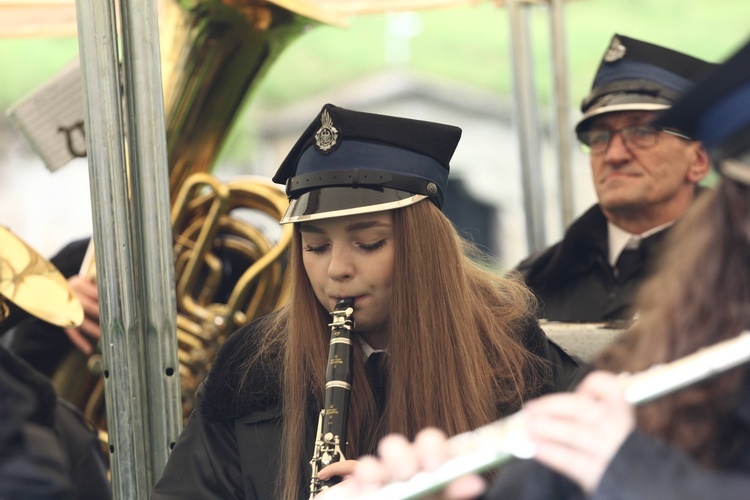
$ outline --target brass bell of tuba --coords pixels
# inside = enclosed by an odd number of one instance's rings
[[[194,405],[193,396],[198,385],[205,376],[217,349],[235,328],[275,309],[283,299],[282,293],[285,274],[285,251],[291,239],[291,229],[278,229],[278,222],[288,203],[283,192],[268,181],[256,178],[245,178],[222,183],[208,173],[244,101],[285,47],[308,28],[321,23],[274,2],[262,0],[166,0],[160,4],[159,20],[173,232],[177,305],[178,352],[183,396],[183,415],[186,419]],[[53,377],[53,383],[61,396],[77,405],[99,429],[106,429],[103,387],[100,371],[101,355],[96,353],[88,358],[76,350],[68,355]],[[93,258],[81,274],[95,276]],[[267,228],[276,225],[276,234]]]

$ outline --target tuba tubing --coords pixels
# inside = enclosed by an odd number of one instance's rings
[[[235,328],[277,308],[284,300],[284,281],[286,277],[285,251],[291,238],[292,228],[283,228],[280,238],[269,238],[254,226],[256,221],[237,223],[230,212],[235,208],[252,210],[266,217],[280,219],[288,203],[282,190],[265,182],[246,181],[223,184],[211,180],[210,172],[231,128],[253,90],[286,47],[310,28],[330,22],[324,19],[314,20],[293,5],[288,8],[283,4],[265,0],[246,2],[207,0],[189,2],[167,0],[161,2],[159,15],[162,77],[164,95],[170,200],[173,215],[181,213],[173,228],[174,239],[176,291],[178,307],[177,329],[178,354],[183,390],[183,415],[186,419],[194,406],[194,395],[197,385],[205,376],[217,349]],[[86,416],[100,429],[106,429],[106,417],[101,399],[101,374],[90,367],[102,365],[98,351],[88,358],[78,352],[69,352],[53,376],[53,384],[60,395],[86,412]],[[222,277],[228,274],[214,248],[216,241],[224,244],[222,250],[246,262],[247,269],[233,286],[225,281],[222,293],[231,287],[231,298],[213,296]],[[92,246],[79,274],[97,278]],[[208,214],[201,208],[203,202],[214,209]]]

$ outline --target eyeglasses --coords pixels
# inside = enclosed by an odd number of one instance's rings
[[[578,133],[578,140],[580,141],[582,150],[588,154],[602,154],[607,150],[611,141],[615,135],[620,134],[626,146],[634,148],[644,149],[655,145],[660,132],[664,132],[689,141],[694,140],[685,135],[669,129],[644,125],[633,125],[616,130],[594,129]]]

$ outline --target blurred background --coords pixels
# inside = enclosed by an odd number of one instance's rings
[[[517,127],[514,114],[511,36],[507,9],[489,1],[477,1],[455,7],[427,8],[411,12],[381,12],[347,17],[345,23],[315,25],[288,45],[248,96],[212,170],[222,180],[244,175],[271,176],[295,140],[325,102],[355,109],[444,122],[459,126],[465,131],[452,163],[451,184],[446,211],[464,233],[494,256],[501,268],[511,267],[528,254]],[[17,27],[0,37],[0,221],[46,256],[51,256],[67,242],[92,234],[88,165],[85,159],[76,159],[52,173],[8,118],[5,112],[78,58],[78,42],[74,30],[54,32]],[[710,61],[722,61],[749,37],[750,4],[745,0],[572,0],[564,5],[564,41],[567,59],[571,137],[579,106],[613,34],[619,33],[673,48]],[[565,227],[559,211],[560,190],[550,135],[553,79],[549,12],[543,3],[531,8],[529,22],[539,123],[543,139],[540,148],[546,243],[557,241]],[[586,158],[574,147],[571,153],[575,211],[577,216],[595,201]],[[5,6],[19,3],[0,0],[0,13]]]

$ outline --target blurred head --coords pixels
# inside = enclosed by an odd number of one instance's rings
[[[724,177],[746,185],[750,185],[750,42],[749,42],[683,97],[674,107],[660,115],[653,124],[657,126],[678,128],[702,141],[717,169]]]
[[[651,126],[650,122],[658,112],[667,108],[686,90],[715,65],[669,49],[615,34],[597,72],[590,93],[580,106],[583,115],[575,129],[584,150],[589,151],[594,185],[601,207],[609,220],[632,232],[642,232],[680,217],[692,200],[696,185],[709,171],[708,160],[700,144],[677,129]]]

